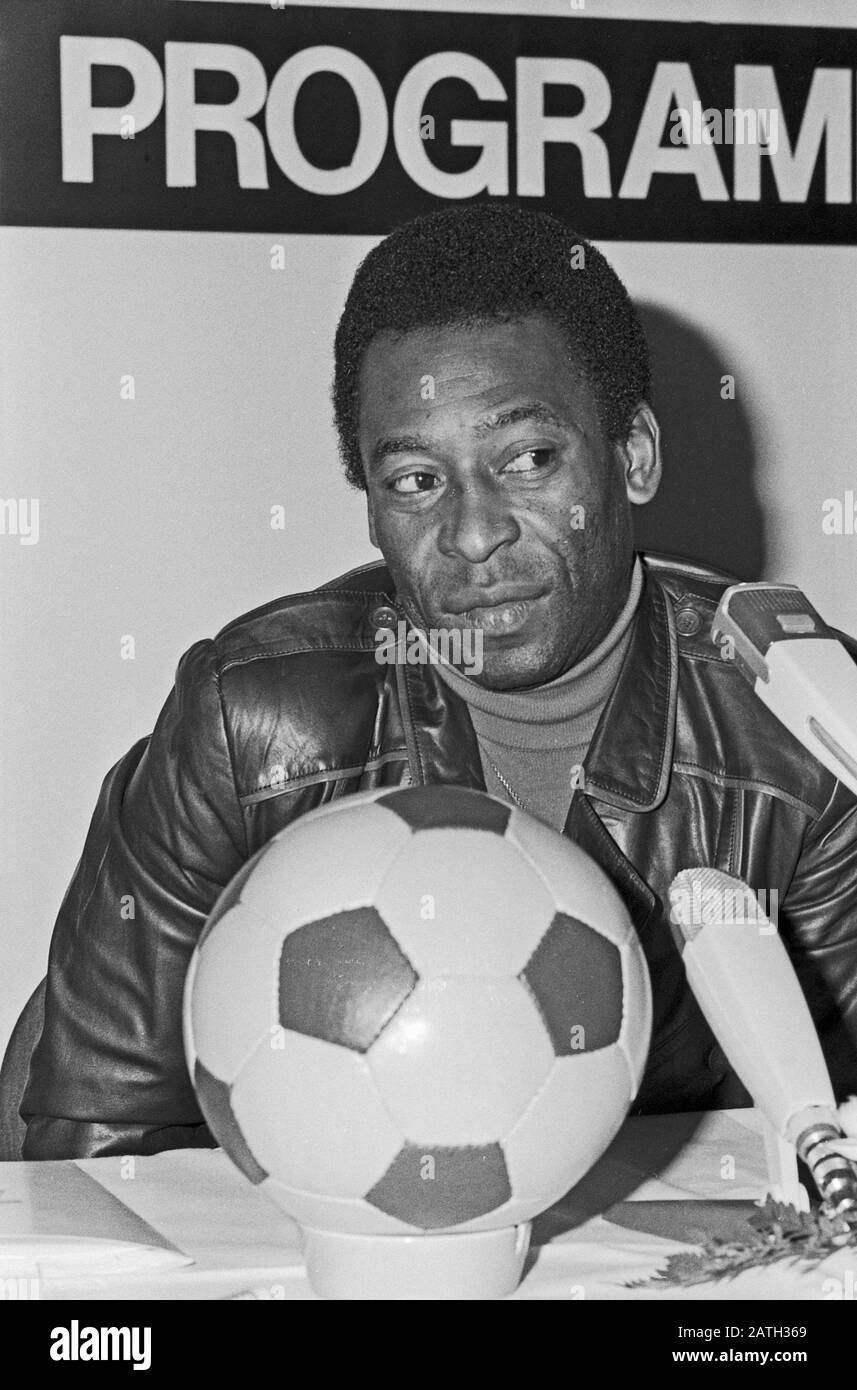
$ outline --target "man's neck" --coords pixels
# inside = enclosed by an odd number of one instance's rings
[[[507,720],[518,720],[531,724],[558,724],[589,708],[600,695],[603,681],[618,673],[643,588],[643,570],[639,557],[635,557],[628,592],[622,607],[609,630],[593,650],[579,662],[560,675],[540,685],[512,690],[494,690],[481,685],[444,660],[435,651],[433,658],[442,679],[475,711]]]

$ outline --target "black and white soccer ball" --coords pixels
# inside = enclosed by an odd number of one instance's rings
[[[333,801],[297,820],[270,840],[228,885],[212,911],[191,961],[185,992],[185,1046],[200,1106],[213,1134],[242,1172],[303,1226],[366,1234],[472,1231],[520,1224],[552,1204],[583,1176],[615,1136],[638,1089],[652,1028],[650,986],[643,954],[623,902],[601,869],[578,846],[531,817],[478,790],[436,787],[373,790]]]

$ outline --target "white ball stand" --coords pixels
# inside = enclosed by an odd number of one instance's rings
[[[513,1292],[520,1279],[530,1240],[531,1222],[517,1226],[472,1233],[447,1233],[419,1235],[356,1235],[315,1228],[302,1228],[303,1248],[310,1284],[319,1297],[342,1300],[496,1300]]]

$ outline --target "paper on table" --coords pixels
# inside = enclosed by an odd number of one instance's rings
[[[695,1286],[661,1284],[638,1287],[629,1293],[629,1284],[650,1279],[665,1266],[669,1256],[700,1242],[701,1236],[735,1239],[769,1186],[760,1115],[751,1109],[630,1118],[608,1151],[579,1184],[534,1222],[530,1270],[514,1297],[521,1299],[616,1299],[635,1298],[691,1300],[769,1299],[802,1300],[823,1299],[842,1252],[816,1269],[786,1263]]]
[[[663,1183],[674,1189],[678,1199],[690,1197],[729,1201],[762,1199],[768,1190],[769,1178],[763,1136],[763,1120],[758,1111],[748,1108],[669,1116],[637,1117],[628,1138],[637,1146],[637,1152],[655,1166],[645,1181],[633,1194],[633,1200],[655,1200],[668,1196],[660,1190]]]
[[[533,1244],[559,1240],[585,1223],[625,1204],[699,1201],[752,1203],[764,1197],[768,1184],[760,1117],[750,1109],[629,1118],[605,1154],[576,1186],[534,1222]]]
[[[208,1269],[304,1269],[298,1225],[266,1196],[263,1190],[249,1183],[222,1150],[193,1148],[137,1158],[135,1181],[122,1180],[119,1165],[101,1159],[79,1160],[80,1165],[96,1181],[145,1220],[166,1231],[181,1249],[193,1256],[197,1271]]]
[[[0,1276],[57,1278],[78,1272],[93,1276],[174,1268],[192,1264],[193,1260],[71,1162],[62,1162],[0,1163]],[[109,1231],[109,1237],[98,1237],[97,1231]]]

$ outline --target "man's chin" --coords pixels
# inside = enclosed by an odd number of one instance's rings
[[[462,620],[461,615],[442,614],[431,623],[420,623],[422,630],[429,633],[431,643],[443,661],[483,688],[497,691],[525,689],[538,686],[550,680],[562,670],[563,656],[547,650],[541,633],[517,631],[499,632]]]
[[[498,691],[514,691],[537,687],[551,680],[556,673],[553,668],[553,663],[546,661],[543,653],[534,652],[530,646],[524,646],[502,650],[491,650],[493,644],[486,641],[483,647],[481,668],[479,672],[463,670],[473,682],[486,689]]]

